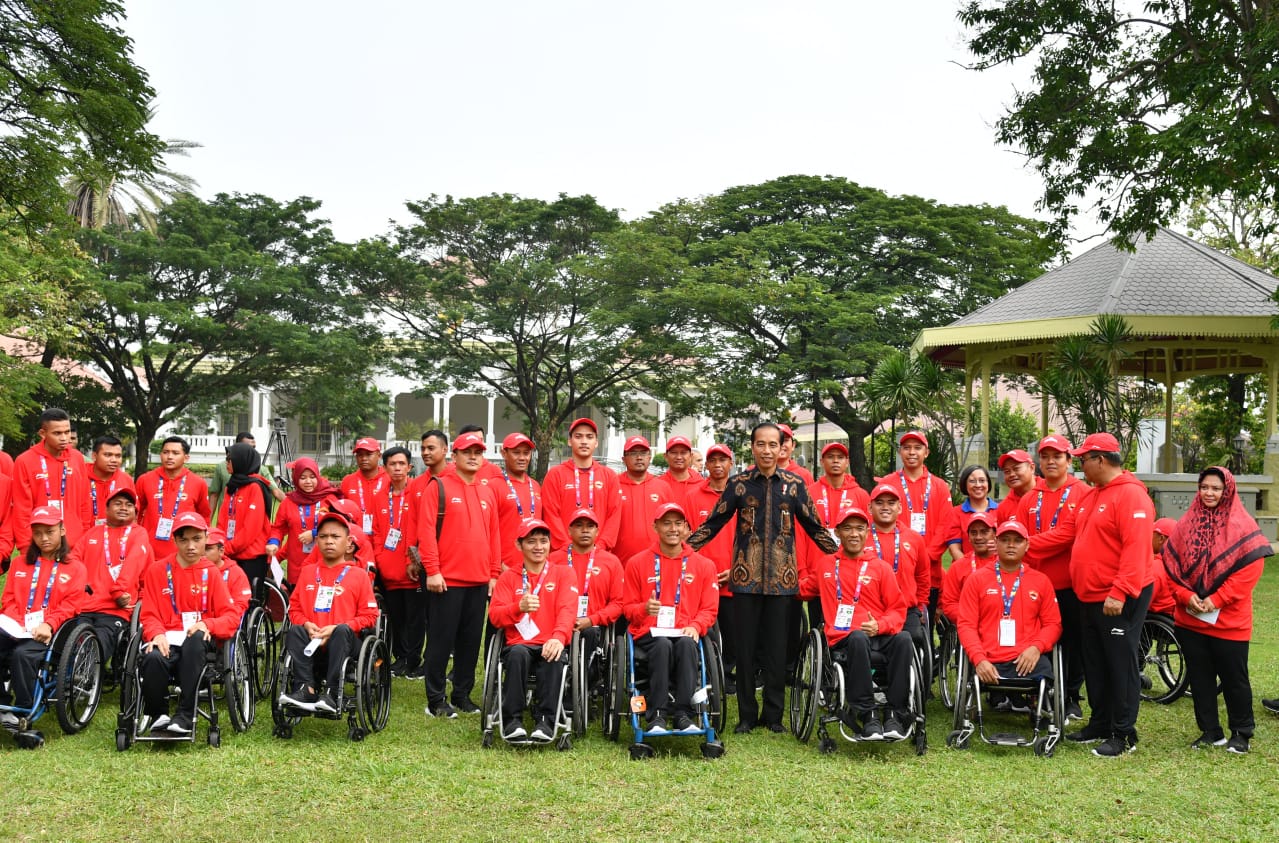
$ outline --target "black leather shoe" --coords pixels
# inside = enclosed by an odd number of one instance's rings
[[[747,722],[739,722],[734,729],[734,734],[747,734],[756,728],[756,724]]]

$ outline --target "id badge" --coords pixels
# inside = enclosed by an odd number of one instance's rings
[[[304,554],[310,554],[315,544],[313,535],[310,541],[304,539],[301,543],[301,547]]]
[[[182,627],[184,632],[188,630],[201,621],[201,612],[198,611],[182,612]]]
[[[62,502],[59,498],[59,500],[50,500],[47,502],[47,506],[60,512],[62,509]]]
[[[676,621],[676,611],[674,606],[660,606],[657,616],[656,627],[667,629],[674,629]]]
[[[850,604],[838,604],[836,615],[834,622],[835,629],[845,631],[850,629],[855,609],[854,605]]]
[[[161,517],[158,521],[155,532],[155,537],[157,540],[170,541],[174,520],[171,518]]]
[[[372,535],[374,531],[373,524],[373,516],[370,514],[363,514],[362,526],[363,532],[368,535]]]
[[[335,586],[319,586],[317,590],[314,606],[314,610],[319,611],[327,611],[331,609],[335,593]]]
[[[116,565],[114,566],[109,566],[108,570],[111,580],[114,581],[118,579],[119,575],[122,570],[123,565]]]
[[[1014,618],[1001,618],[999,625],[999,645],[1009,647],[1016,646],[1016,624]]]
[[[516,629],[524,640],[532,640],[538,636],[540,629],[529,613],[525,613],[521,620],[516,623]]]
[[[106,518],[96,518],[94,522],[94,526],[102,526],[106,524]]]
[[[236,529],[236,520],[232,519],[228,521],[225,531],[227,540],[228,541],[234,540]]]
[[[910,518],[910,529],[922,536],[925,534],[926,526],[926,513],[916,513],[912,512]]]
[[[589,597],[585,595],[578,597],[578,609],[577,618],[586,618],[588,615],[588,611]]]
[[[401,537],[401,531],[397,528],[391,528],[387,534],[384,543],[384,548],[388,550],[394,551],[397,547]]]
[[[37,626],[44,622],[44,610],[29,612],[25,614],[24,628],[29,633],[33,632]]]

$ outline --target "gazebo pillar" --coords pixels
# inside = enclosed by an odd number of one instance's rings
[[[1267,436],[1263,461],[1263,471],[1272,478],[1271,483],[1264,488],[1261,510],[1269,514],[1279,513],[1279,432],[1276,428],[1276,399],[1279,392],[1279,351],[1272,351],[1268,358],[1266,367],[1267,383],[1266,427]]]
[[[1179,469],[1177,457],[1173,441],[1173,391],[1175,384],[1174,359],[1173,348],[1165,348],[1165,386],[1166,390],[1165,403],[1165,434],[1160,467],[1163,472],[1167,474],[1176,473]]]

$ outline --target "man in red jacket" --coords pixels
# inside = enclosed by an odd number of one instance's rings
[[[94,440],[89,476],[92,523],[97,526],[105,525],[107,518],[107,500],[119,489],[126,485],[133,487],[132,478],[121,469],[123,458],[123,450],[121,441],[113,435],[103,435]]]
[[[25,553],[31,538],[30,515],[36,507],[50,506],[62,513],[62,523],[69,545],[73,546],[91,523],[89,470],[82,456],[71,447],[71,423],[67,412],[57,408],[50,408],[41,413],[38,442],[15,459],[11,491],[14,540],[18,550]]]
[[[293,687],[280,695],[279,702],[299,709],[336,715],[341,709],[336,697],[344,686],[343,665],[355,652],[358,633],[375,626],[379,612],[371,583],[362,566],[348,563],[347,554],[351,544],[351,530],[356,529],[340,511],[328,511],[321,518],[315,538],[320,561],[303,567],[289,609],[291,625],[286,636],[285,647],[293,662]],[[327,651],[327,683],[324,693],[318,693],[314,675],[314,657],[320,647]]]
[[[517,537],[523,521],[532,518],[541,518],[544,514],[541,485],[528,473],[535,447],[531,439],[520,431],[507,435],[502,444],[502,465],[500,469],[500,482],[495,482],[498,504],[502,562],[504,568],[520,567],[523,558],[516,544]]]
[[[442,485],[445,513],[438,540],[436,534],[440,496],[432,489],[424,490],[419,500],[418,543],[427,592],[427,638],[424,661],[428,716],[454,718],[459,713],[479,713],[479,709],[470,698],[484,625],[486,601],[501,570],[497,498],[493,485],[478,482],[477,475],[484,461],[485,443],[483,437],[474,432],[461,435],[453,443],[454,469],[434,479]],[[447,667],[451,653],[453,657],[452,705],[445,699]]]
[[[214,639],[225,640],[234,635],[240,619],[219,570],[205,555],[208,526],[202,514],[188,511],[179,513],[174,522],[172,533],[176,554],[151,564],[143,574],[143,600],[140,619],[146,648],[140,667],[144,715],[151,721],[140,730],[155,733],[163,730],[177,736],[188,735],[193,731],[199,675],[214,647]],[[177,711],[170,720],[168,686],[175,679],[181,690]]]
[[[378,500],[384,496],[386,486],[389,482],[387,474],[380,461],[381,447],[377,440],[370,437],[362,437],[352,447],[358,470],[342,478],[340,487],[343,498],[357,502],[362,513],[361,522],[358,526],[368,537],[374,534],[374,513]]]
[[[890,566],[896,577],[898,588],[906,605],[903,628],[922,651],[926,652],[926,632],[923,623],[923,610],[927,605],[931,588],[931,576],[925,540],[915,532],[903,526],[901,519],[902,497],[899,488],[882,482],[871,491],[871,514],[873,522],[866,545],[869,550]]]
[[[569,528],[571,542],[568,548],[550,553],[550,564],[564,565],[574,571],[579,597],[575,613],[574,629],[587,636],[586,644],[588,651],[598,645],[599,629],[615,622],[622,614],[623,585],[624,573],[619,559],[613,554],[598,548],[596,544],[599,528],[596,515],[590,510],[584,508],[573,513]]]
[[[683,509],[677,503],[667,503],[658,508],[654,523],[657,539],[649,549],[635,554],[626,562],[623,606],[634,646],[647,655],[648,688],[644,699],[648,732],[667,730],[666,711],[674,716],[670,727],[674,732],[697,731],[692,698],[697,686],[699,664],[697,642],[714,624],[718,610],[717,574],[711,561],[683,545],[688,523]],[[671,675],[675,675],[673,703],[670,696]]]
[[[1138,739],[1136,727],[1141,691],[1138,655],[1141,629],[1153,594],[1153,577],[1149,560],[1154,520],[1154,507],[1143,484],[1123,468],[1118,440],[1108,433],[1094,433],[1071,453],[1081,458],[1085,477],[1095,488],[1082,497],[1076,510],[1075,537],[1071,559],[1072,585],[1081,605],[1084,669],[1091,715],[1086,727],[1066,737],[1079,743],[1103,742],[1092,751],[1100,757],[1114,757],[1135,750]]]
[[[967,531],[972,551],[963,558],[953,561],[944,576],[942,593],[939,604],[941,614],[953,624],[958,616],[959,601],[965,581],[980,568],[993,567],[996,562],[996,512],[987,511],[969,514]]]
[[[489,616],[494,626],[505,634],[502,655],[504,674],[502,693],[503,738],[510,741],[523,739],[527,733],[522,722],[529,670],[535,673],[536,725],[529,737],[535,742],[549,742],[555,735],[555,719],[562,693],[561,682],[568,656],[567,651],[579,602],[579,594],[572,569],[550,563],[550,530],[544,521],[527,518],[521,526],[517,540],[523,559],[520,568],[509,568],[501,574],[494,590]]]
[[[137,519],[150,539],[155,557],[160,560],[175,553],[172,535],[176,519],[181,512],[195,511],[207,520],[212,516],[206,480],[187,469],[190,446],[182,437],[170,436],[162,442],[160,453],[160,466],[139,477],[135,485],[138,497]]]
[[[700,549],[700,553],[714,564],[718,573],[719,595],[719,606],[717,618],[723,648],[721,653],[726,681],[725,694],[736,694],[736,662],[735,643],[737,635],[734,628],[730,602],[732,597],[729,576],[732,560],[734,536],[736,531],[735,514],[720,532]],[[690,491],[690,507],[687,511],[692,529],[696,530],[706,521],[726,488],[729,475],[733,473],[734,457],[732,450],[723,444],[717,443],[707,449],[705,460],[707,475],[706,482]],[[806,559],[798,564],[806,564]]]
[[[571,513],[583,507],[596,511],[601,521],[600,547],[610,551],[616,546],[619,526],[620,495],[617,475],[612,470],[596,461],[593,456],[598,442],[597,426],[592,419],[584,417],[571,422],[569,429],[570,458],[549,470],[543,480],[542,489],[545,508],[545,520],[552,532],[552,546],[558,550],[568,544],[567,519]]]
[[[1004,476],[1004,481],[1008,489],[1008,493],[995,511],[997,526],[1016,516],[1021,498],[1033,489],[1036,481],[1035,466],[1032,458],[1025,450],[1015,449],[1004,454],[999,458],[998,465]]]
[[[669,468],[660,478],[668,487],[668,496],[671,501],[678,503],[686,510],[690,509],[690,496],[693,490],[705,484],[705,480],[692,466],[693,451],[690,440],[682,435],[668,438],[665,454]]]
[[[653,540],[652,524],[657,507],[673,500],[670,484],[648,472],[652,454],[649,443],[644,436],[632,436],[625,442],[623,456],[626,471],[618,477],[619,499],[616,538],[610,550],[620,559],[624,560],[649,547]]]
[[[420,579],[410,578],[408,549],[416,544],[417,518],[420,499],[415,499],[409,489],[409,475],[411,456],[405,447],[396,446],[386,450],[381,457],[387,474],[387,486],[376,502],[371,502],[374,514],[374,533],[372,539],[379,583],[383,597],[383,607],[394,633],[392,637],[392,673],[397,676],[410,676],[420,669],[426,629],[426,598],[418,586]]]

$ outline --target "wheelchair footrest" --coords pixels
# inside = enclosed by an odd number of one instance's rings
[[[1005,746],[1029,746],[1033,741],[1018,733],[998,732],[988,736],[984,736],[986,741],[994,745]]]

